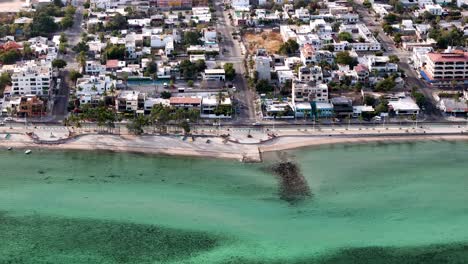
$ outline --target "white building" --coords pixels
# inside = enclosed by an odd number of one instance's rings
[[[116,85],[116,80],[112,80],[109,76],[102,75],[98,76],[84,77],[77,80],[77,84],[76,85],[77,89],[76,93],[78,96],[85,95],[99,95],[111,89],[115,89]]]
[[[204,78],[204,80],[213,81],[213,80],[218,81],[225,81],[225,70],[223,69],[206,69],[203,76]]]
[[[426,11],[432,14],[433,15],[439,16],[442,15],[443,10],[441,6],[438,4],[434,5],[425,5],[425,11]]]
[[[92,75],[97,75],[102,74],[106,72],[106,66],[101,64],[99,61],[86,61],[85,68],[85,74]]]
[[[306,82],[296,82],[298,81],[292,83],[292,98],[293,102],[313,102],[311,101],[318,102],[328,102],[328,86],[325,84],[320,84],[312,85]]]
[[[36,61],[29,61],[22,65],[15,68],[11,78],[12,78],[12,95],[23,95],[27,94],[40,95],[45,95],[49,93],[49,90],[52,84],[52,66],[50,61],[34,62]]]
[[[415,115],[419,114],[420,109],[413,99],[409,98],[410,97],[406,97],[404,98],[400,98],[397,100],[390,100],[388,104],[389,110],[394,112],[397,115]]]

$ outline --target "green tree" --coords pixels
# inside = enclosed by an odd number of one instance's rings
[[[73,25],[73,17],[69,16],[65,16],[65,18],[64,16],[60,22],[60,25],[62,29],[66,29],[72,27]]]
[[[340,32],[338,35],[338,39],[342,41],[354,42],[353,41],[353,39],[351,33],[347,32]]]
[[[260,93],[269,93],[274,91],[274,87],[269,83],[269,81],[262,79],[263,80],[259,80],[255,86],[257,92]]]
[[[232,81],[235,78],[236,72],[232,63],[226,63],[224,64],[225,76],[228,81]]]
[[[357,61],[355,58],[351,57],[348,51],[341,51],[343,52],[338,52],[336,55],[336,62],[337,64],[348,65],[351,67],[355,66],[357,65]]]
[[[124,45],[117,45],[111,44],[107,46],[105,51],[107,59],[113,59],[124,60],[125,58],[125,54],[126,50]]]
[[[399,56],[394,55],[390,55],[389,58],[389,62],[393,63],[397,63],[401,60],[397,57]]]
[[[280,47],[278,51],[278,53],[285,55],[291,55],[296,53],[299,49],[299,45],[295,40],[291,39],[289,39],[289,40],[283,43]]]
[[[106,24],[106,29],[109,30],[118,30],[127,29],[128,25],[128,23],[126,17],[125,17],[119,13],[116,13],[116,15],[112,17],[111,17],[110,21]]]
[[[376,84],[375,89],[377,91],[388,91],[392,90],[395,86],[396,85],[393,77],[389,77],[381,81]]]
[[[134,118],[127,124],[127,128],[129,131],[130,132],[136,135],[140,135],[144,132],[143,130],[144,126],[148,125],[148,120],[145,116],[141,115],[139,115]]]
[[[0,97],[3,97],[4,90],[7,85],[11,85],[11,75],[9,73],[5,72],[3,72],[0,76]]]
[[[58,29],[58,25],[54,22],[54,20],[51,16],[44,14],[39,14],[33,18],[32,28],[31,31],[33,35],[38,36],[46,36],[50,33],[54,32]]]
[[[52,67],[60,69],[66,67],[67,63],[64,60],[60,59],[56,59],[52,61]]]
[[[169,99],[171,96],[171,92],[167,91],[163,91],[162,93],[161,91],[161,98],[165,99]]]
[[[83,71],[84,71],[86,63],[86,53],[83,51],[81,51],[77,56],[76,61],[77,59],[77,61],[81,67]]]
[[[201,37],[201,33],[198,31],[186,31],[185,33],[184,31],[183,41],[184,45],[188,46],[189,45],[195,45],[202,44]]]
[[[73,83],[76,83],[77,79],[82,78],[80,77],[84,77],[83,76],[80,72],[75,70],[71,70],[69,74],[70,78],[70,81],[71,79]]]
[[[18,51],[14,50],[9,50],[2,53],[0,53],[0,62],[3,64],[13,64],[18,60],[21,58],[21,54]]]

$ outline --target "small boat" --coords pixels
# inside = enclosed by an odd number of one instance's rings
[[[8,150],[12,150],[12,147],[8,147]]]
[[[25,151],[25,154],[30,154],[32,151],[29,149]]]

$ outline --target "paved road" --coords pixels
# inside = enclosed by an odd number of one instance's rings
[[[67,65],[65,69],[60,71],[59,76],[61,81],[59,86],[52,96],[53,104],[52,115],[55,120],[62,120],[67,114],[67,110],[70,90],[69,75],[70,70],[78,70],[80,66],[79,65],[76,60],[76,54],[70,49],[73,47],[80,41],[80,37],[82,32],[81,24],[83,20],[83,7],[82,2],[76,1],[75,3],[77,7],[76,12],[74,18],[74,23],[72,27],[68,29],[64,32],[68,39],[68,43],[69,47],[67,54],[59,54],[59,57],[67,62]]]
[[[225,62],[233,63],[237,74],[233,82],[233,84],[236,88],[235,98],[239,105],[240,112],[236,120],[239,122],[256,122],[254,101],[255,95],[248,87],[246,79],[244,76],[246,72],[244,61],[245,56],[241,50],[241,46],[238,40],[233,39],[232,33],[233,33],[235,29],[231,24],[228,17],[228,12],[224,12],[224,4],[221,2],[216,2],[216,15],[218,19],[217,24],[217,30],[223,38],[220,44],[222,50],[227,50],[220,55],[220,59]]]

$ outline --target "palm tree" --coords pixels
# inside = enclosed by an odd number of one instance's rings
[[[81,51],[77,56],[76,60],[77,60],[80,65],[82,69],[83,72],[85,70],[86,60],[86,53],[83,51]]]

